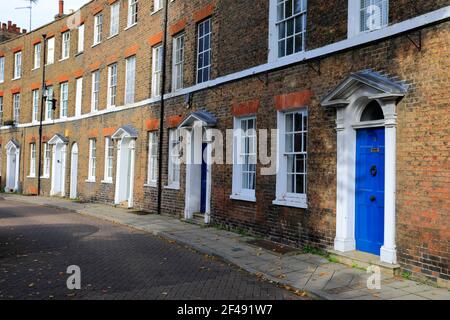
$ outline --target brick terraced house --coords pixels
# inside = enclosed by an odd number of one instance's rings
[[[341,1],[273,0],[93,0],[76,12],[64,15],[61,9],[54,21],[31,32],[21,33],[0,43],[1,186],[7,192],[37,194],[40,179],[40,194],[105,203],[192,219],[200,215],[205,222],[244,230],[287,244],[328,249],[344,257],[360,254],[385,267],[397,268],[448,287],[449,273],[450,145],[450,0],[356,0]],[[227,164],[211,163],[218,151],[213,149],[215,129],[226,136],[230,128],[239,134],[232,135],[232,150],[223,151],[235,161]],[[262,129],[268,129],[268,157],[274,159],[276,170],[263,174],[269,162],[255,161]],[[202,152],[206,155],[202,161],[177,164],[176,158],[201,159]],[[178,150],[181,140],[187,148]],[[42,135],[39,130],[42,115]]]

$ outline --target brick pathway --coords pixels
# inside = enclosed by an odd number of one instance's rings
[[[35,205],[9,200],[0,200],[0,299],[300,299],[297,295],[227,264],[189,249],[172,241],[162,239],[141,231],[102,220],[82,215],[66,210]],[[66,270],[69,265],[78,265],[81,269],[82,291],[69,291],[66,286],[67,275]]]
[[[381,290],[369,290],[366,283],[369,276],[365,271],[355,268],[350,268],[338,263],[333,263],[322,257],[310,254],[301,254],[293,256],[278,256],[266,250],[250,245],[246,241],[253,238],[245,237],[231,232],[209,228],[204,228],[181,221],[173,217],[153,215],[140,216],[131,214],[127,210],[99,204],[82,204],[59,198],[27,197],[16,195],[3,195],[6,199],[25,201],[29,203],[66,208],[84,215],[92,216],[123,225],[184,244],[206,254],[217,256],[224,260],[232,263],[251,273],[257,274],[281,285],[287,285],[299,290],[303,290],[317,297],[324,299],[352,299],[389,300],[393,299],[424,300],[450,300],[450,293],[448,289],[437,288],[401,278],[383,276]]]

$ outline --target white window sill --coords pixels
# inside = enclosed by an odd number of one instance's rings
[[[88,179],[86,180],[85,181],[85,182],[90,183],[95,183],[96,182],[95,179]]]
[[[104,184],[113,184],[113,181],[111,180],[102,180],[101,183]]]
[[[101,44],[101,42],[97,42],[99,43],[95,43],[90,47],[93,48]]]
[[[61,62],[69,59],[71,57],[65,57],[67,58],[63,58],[59,59],[59,62]]]
[[[117,37],[119,34],[119,32],[118,32],[115,34],[111,35],[107,37],[107,40]]]
[[[279,200],[277,199],[273,201],[272,204],[280,206],[292,207],[297,208],[307,209],[308,207],[306,202],[298,202],[291,200]]]
[[[40,69],[40,67],[35,67],[30,70],[33,71]]]
[[[12,81],[15,81],[21,79],[21,77],[15,77],[17,78],[13,78]]]
[[[124,29],[124,31],[128,30],[137,25],[137,22],[133,24],[128,26]]]
[[[41,179],[47,179],[51,178],[47,175],[43,176],[41,176]]]
[[[249,196],[245,196],[238,194],[232,194],[231,196],[230,194],[230,199],[234,200],[250,202],[256,202],[256,197]]]
[[[164,8],[162,7],[156,10],[151,12],[151,15],[153,15],[159,12]]]
[[[32,179],[37,177],[34,175],[28,175],[27,178]]]
[[[174,183],[166,186],[164,186],[164,189],[175,190],[180,190],[180,184],[178,183]]]
[[[45,65],[46,67],[54,64],[54,62],[49,62],[51,63],[48,63]]]
[[[157,183],[155,182],[152,182],[144,184],[144,187],[156,188],[157,187]]]
[[[84,51],[79,51],[81,52],[78,52],[74,55],[77,56],[78,56],[84,53]]]

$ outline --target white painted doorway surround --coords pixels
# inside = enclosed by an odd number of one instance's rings
[[[115,205],[125,204],[129,208],[133,207],[134,178],[135,166],[135,154],[137,134],[137,130],[130,126],[123,126],[116,131],[112,136],[112,139],[116,141],[117,149],[116,175],[115,194]]]
[[[56,134],[48,141],[48,145],[52,145],[52,165],[51,170],[52,174],[51,179],[51,185],[50,196],[58,196],[65,197],[66,169],[67,147],[68,141],[66,138],[58,134]]]
[[[400,82],[394,81],[383,75],[369,70],[365,70],[360,72],[352,74],[335,89],[322,100],[322,105],[328,107],[335,107],[337,111],[336,127],[337,133],[337,173],[336,234],[334,246],[335,250],[343,252],[354,251],[356,247],[355,234],[355,188],[356,166],[356,130],[363,128],[385,127],[385,182],[384,225],[384,242],[380,252],[380,261],[391,264],[397,264],[396,243],[396,128],[397,120],[396,107],[398,102],[403,98],[407,91],[407,86]],[[361,121],[361,117],[366,107],[371,101],[376,101],[382,108],[384,119],[372,121]]]
[[[181,123],[178,128],[183,131],[181,135],[186,140],[185,143],[186,178],[184,218],[187,220],[193,219],[195,213],[201,212],[202,166],[202,161],[206,161],[206,175],[205,202],[204,223],[209,225],[211,218],[211,202],[212,180],[212,161],[213,141],[212,130],[209,129],[217,124],[217,120],[211,113],[201,110],[192,113],[185,119]],[[207,145],[203,152],[203,144]]]
[[[17,192],[19,189],[19,179],[20,157],[20,147],[18,143],[14,140],[10,140],[6,146],[7,159],[6,172],[6,192]]]

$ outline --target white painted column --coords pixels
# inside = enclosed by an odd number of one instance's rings
[[[349,143],[351,141],[350,137],[354,128],[345,125],[345,109],[340,107],[337,111],[336,129],[337,131],[337,191],[336,214],[336,234],[334,248],[337,251],[346,252],[355,250],[356,246],[354,237],[353,208],[351,200],[349,196],[353,183],[352,181],[354,174],[352,174],[351,169],[353,167],[350,163],[354,157],[351,156],[352,152],[351,148],[353,144]]]
[[[119,139],[118,141],[117,139],[117,151],[116,170],[116,176],[115,195],[115,201],[114,199],[115,204],[119,204],[120,181],[121,177],[120,171],[121,165],[121,152],[123,139]]]
[[[14,188],[17,193],[19,190],[19,183],[20,165],[20,148],[17,148],[16,151],[16,158],[15,177],[15,181]]]
[[[131,208],[134,206],[134,195],[133,197],[134,191],[134,182],[135,162],[135,141],[134,139],[129,142],[130,156],[130,160],[129,158],[130,164],[130,179],[129,183],[130,183],[129,189],[130,187],[130,192],[128,202],[128,207]]]
[[[382,104],[385,117],[385,207],[384,236],[384,243],[381,248],[380,257],[380,261],[392,264],[397,264],[396,245],[396,117],[396,108],[395,101],[390,101],[383,105]]]

